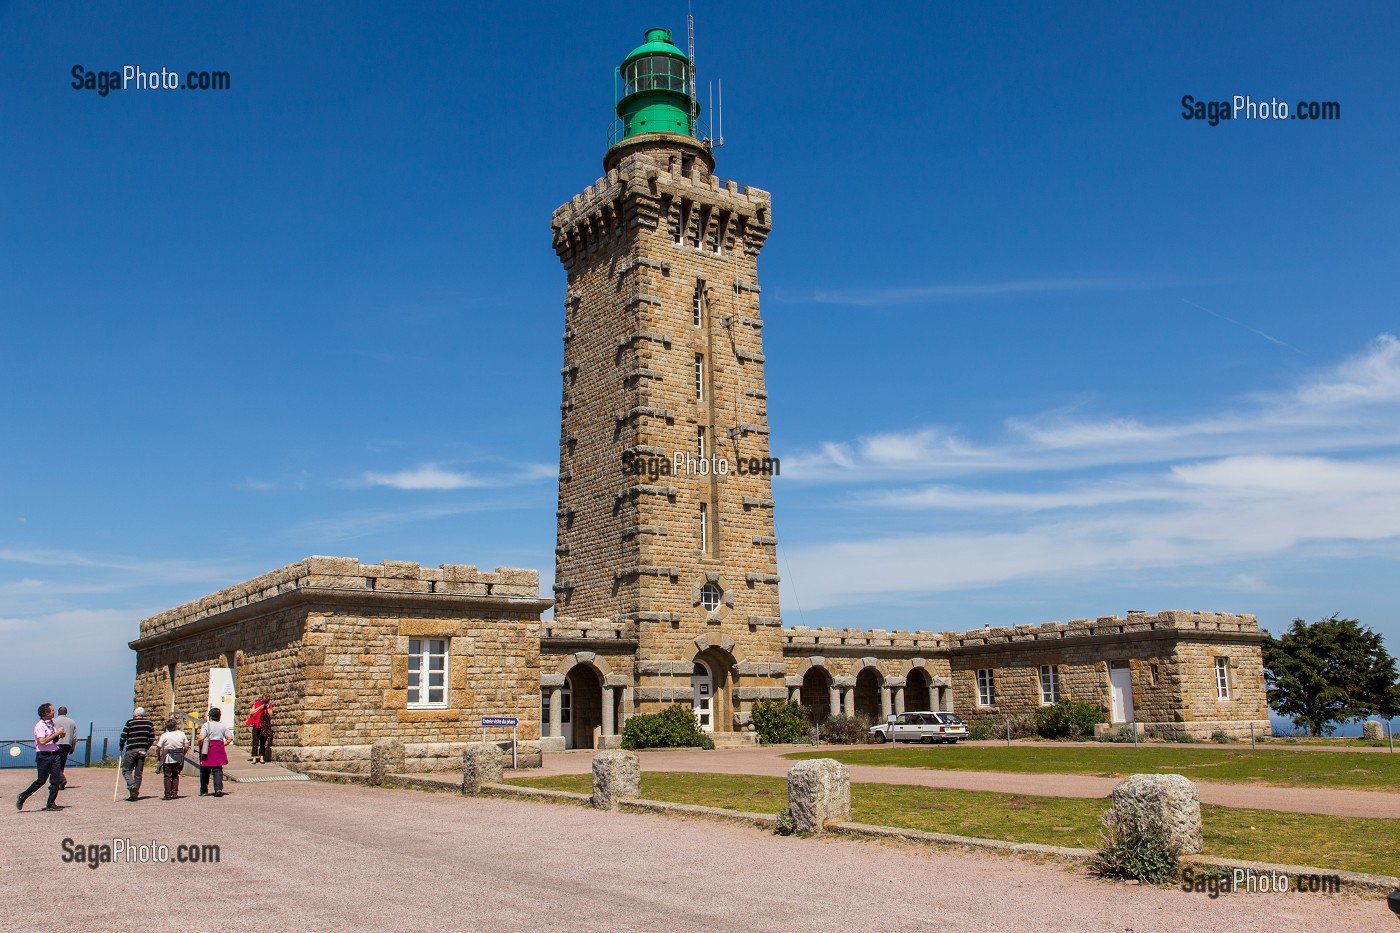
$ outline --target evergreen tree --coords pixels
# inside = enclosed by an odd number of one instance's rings
[[[1306,725],[1313,736],[1332,732],[1331,722],[1355,720],[1374,715],[1390,717],[1400,713],[1400,685],[1397,681],[1394,659],[1386,651],[1380,636],[1355,620],[1334,615],[1311,624],[1296,618],[1290,629],[1278,639],[1268,636],[1262,646],[1269,705],[1278,713]]]

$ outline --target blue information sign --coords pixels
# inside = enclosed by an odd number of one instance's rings
[[[517,727],[519,723],[519,719],[515,717],[493,716],[487,716],[482,719],[482,727],[506,727],[513,728]]]

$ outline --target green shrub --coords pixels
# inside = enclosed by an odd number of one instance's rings
[[[1099,849],[1089,862],[1090,871],[1101,877],[1158,884],[1174,880],[1179,873],[1179,855],[1169,842],[1168,829],[1159,811],[1133,806],[1119,820],[1115,810],[1108,811],[1102,819],[1104,828],[1101,834]]]
[[[1134,743],[1133,726],[1123,726],[1117,729],[1109,729],[1099,736],[1098,741],[1110,743]]]
[[[1211,739],[1215,742],[1221,744],[1230,744],[1234,740],[1222,730],[1215,730],[1212,734]]]
[[[775,835],[788,836],[795,834],[797,830],[796,822],[792,815],[789,807],[784,806],[777,814],[774,830]]]
[[[713,741],[700,728],[691,707],[677,703],[659,713],[635,715],[628,719],[624,727],[621,742],[623,749],[691,747],[713,748]]]
[[[1183,744],[1193,744],[1197,741],[1189,732],[1183,731],[1178,733],[1173,737],[1173,741]]]
[[[871,724],[868,718],[863,716],[848,716],[839,714],[829,718],[821,727],[821,740],[833,744],[862,744],[869,741],[869,731]]]
[[[806,736],[808,728],[808,710],[800,704],[791,702],[780,703],[774,700],[762,699],[755,703],[751,713],[751,720],[760,743],[767,744],[793,743]]]
[[[985,720],[969,723],[967,736],[968,740],[981,741],[996,738],[995,730],[997,723]]]
[[[1104,722],[1103,713],[1097,706],[1063,700],[1050,706],[1037,710],[1033,716],[1035,733],[1044,738],[1070,738],[1093,733],[1094,727]]]

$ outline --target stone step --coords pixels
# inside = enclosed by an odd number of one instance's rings
[[[717,732],[710,735],[716,748],[724,748],[747,747],[757,745],[756,734],[749,732],[733,732],[723,733]]]

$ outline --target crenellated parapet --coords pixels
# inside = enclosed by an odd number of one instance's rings
[[[1113,616],[1010,627],[989,627],[960,632],[900,631],[795,627],[784,631],[784,648],[789,653],[812,647],[928,648],[934,650],[955,650],[959,648],[1043,641],[1059,641],[1077,638],[1171,630],[1183,633],[1198,632],[1257,635],[1259,631],[1256,615],[1168,610],[1156,614],[1130,613],[1126,618]]]
[[[772,227],[770,192],[720,179],[693,163],[686,174],[679,159],[666,164],[650,153],[639,152],[628,155],[603,177],[554,211],[551,219],[554,249],[567,269],[634,231],[666,236],[695,250],[725,253],[740,248],[752,256],[761,249]],[[739,291],[756,291],[758,286],[739,278],[729,285]],[[615,270],[624,275],[637,267],[621,261]]]
[[[361,564],[357,558],[312,556],[143,620],[140,624],[141,638],[160,634],[184,625],[261,603],[297,591],[312,597],[316,591],[492,597],[539,600],[538,571],[528,569],[498,568],[494,571],[482,571],[471,565],[443,564],[436,568],[421,567],[417,562],[385,561],[375,564]]]

